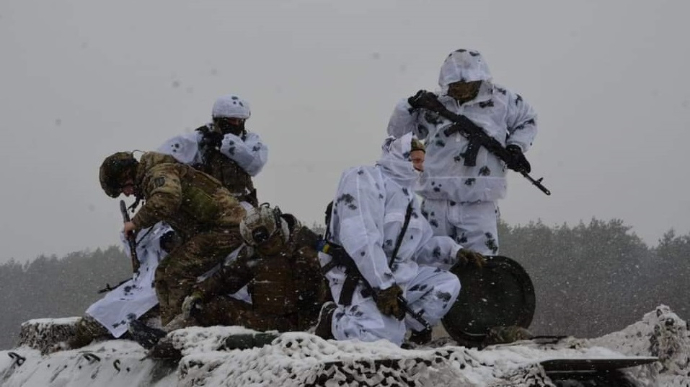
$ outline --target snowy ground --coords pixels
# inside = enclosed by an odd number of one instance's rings
[[[372,343],[326,341],[306,333],[284,333],[270,345],[244,350],[219,350],[227,336],[248,331],[237,327],[189,328],[171,333],[169,337],[184,356],[179,363],[145,358],[148,352],[135,343],[124,339],[96,343],[77,351],[65,351],[42,357],[36,341],[24,340],[28,344],[9,351],[0,351],[0,386],[14,387],[23,386],[107,386],[122,387],[145,386],[276,386],[332,385],[503,386],[578,386],[556,381],[539,363],[548,359],[581,358],[659,357],[659,361],[646,365],[627,368],[622,372],[639,386],[690,386],[690,341],[687,324],[665,306],[660,306],[626,329],[595,339],[566,338],[555,343],[539,343],[528,341],[476,350],[450,345],[412,350],[403,350],[383,341]],[[44,319],[36,325],[50,323]]]

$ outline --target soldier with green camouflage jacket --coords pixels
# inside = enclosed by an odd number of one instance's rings
[[[220,262],[242,243],[239,231],[239,224],[245,214],[243,207],[218,180],[187,165],[177,162],[173,157],[153,152],[144,153],[138,162],[130,152],[118,152],[106,158],[100,168],[100,184],[107,195],[114,198],[123,193],[127,196],[133,195],[146,201],[129,223],[125,223],[124,232],[135,232],[152,226],[159,221],[164,221],[170,225],[182,240],[182,244],[170,252],[167,258],[161,262],[156,271],[155,286],[160,305],[161,321],[164,326],[178,313],[185,297],[190,293],[198,277]]]
[[[240,225],[241,236],[247,245],[236,259],[224,265],[209,278],[197,284],[192,295],[186,299],[182,308],[185,315],[193,317],[201,326],[226,325],[241,325],[251,329],[262,331],[277,330],[282,332],[306,330],[315,325],[321,306],[326,300],[328,292],[315,249],[319,236],[303,225],[292,214],[282,214],[279,209],[264,204],[256,208],[250,209]],[[252,303],[241,301],[227,295],[235,293],[247,285]]]

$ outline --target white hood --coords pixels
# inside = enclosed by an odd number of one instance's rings
[[[412,139],[415,138],[410,132],[399,138],[391,137],[386,138],[382,146],[382,155],[376,164],[381,168],[384,174],[403,187],[410,188],[415,184],[418,178],[418,173],[413,167],[410,157],[412,146]]]

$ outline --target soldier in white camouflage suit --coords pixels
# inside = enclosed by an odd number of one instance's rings
[[[404,297],[409,308],[418,313],[433,327],[452,306],[460,290],[460,283],[455,275],[445,270],[458,261],[481,264],[483,256],[464,249],[447,236],[434,236],[429,223],[421,214],[421,210],[412,188],[423,165],[424,146],[409,133],[397,139],[390,137],[384,142],[382,155],[375,166],[364,166],[348,169],[342,175],[333,204],[329,232],[328,243],[346,250],[348,262],[331,265],[338,255],[321,252],[319,257],[337,307],[331,303],[324,304],[316,332],[321,337],[333,337],[338,340],[355,339],[366,341],[386,339],[398,345],[402,344],[407,330],[412,329],[415,342],[429,341],[432,332],[418,321],[406,314],[400,297]],[[414,168],[412,160],[417,160]]]
[[[494,138],[510,152],[511,158],[507,164],[482,146],[478,148],[476,153],[468,149],[469,140],[457,132],[444,133],[454,123],[418,105],[418,100],[413,97],[400,101],[391,116],[388,127],[388,134],[399,137],[406,133],[413,133],[425,140],[427,151],[425,170],[420,179],[421,187],[417,192],[424,197],[423,212],[430,222],[436,235],[449,235],[463,246],[486,255],[497,255],[499,247],[497,231],[498,211],[497,201],[506,195],[506,168],[529,173],[531,166],[523,154],[530,148],[537,132],[536,113],[528,103],[519,95],[493,83],[489,69],[481,54],[477,51],[461,49],[449,54],[442,66],[439,77],[440,91],[435,93],[439,101],[451,112],[466,117],[478,125],[490,136]]]

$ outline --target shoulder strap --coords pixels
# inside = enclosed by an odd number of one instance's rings
[[[404,222],[400,233],[398,236],[393,252],[389,261],[389,267],[391,267],[396,256],[402,243],[402,241],[408,227],[412,212],[413,208],[413,204],[414,198],[409,201],[406,211]]]

